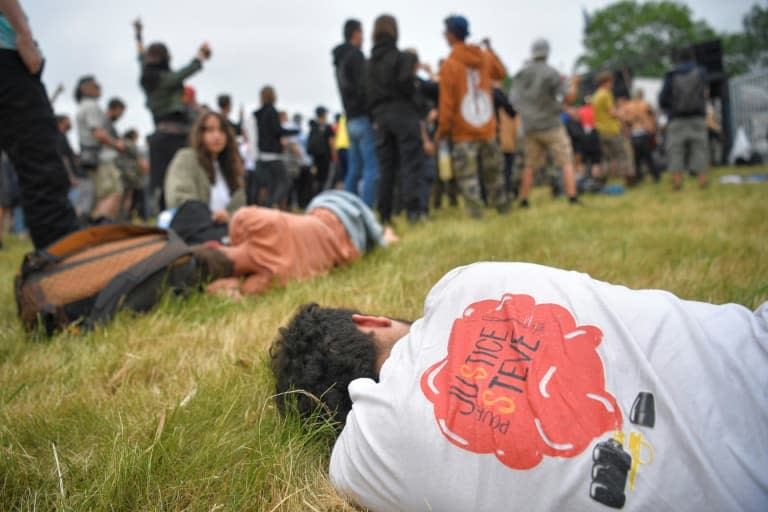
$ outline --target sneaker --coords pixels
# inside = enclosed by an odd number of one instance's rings
[[[520,207],[523,208],[529,208],[529,203],[527,199],[522,199],[520,202]]]

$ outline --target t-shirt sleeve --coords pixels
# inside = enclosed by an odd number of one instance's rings
[[[349,386],[350,394],[354,403],[360,403],[366,412],[358,420],[354,408],[347,416],[345,425],[333,448],[329,468],[329,475],[333,487],[350,501],[373,510],[395,510],[398,499],[402,499],[393,487],[398,479],[387,473],[387,465],[382,458],[392,447],[390,443],[393,439],[384,432],[379,432],[374,437],[364,435],[371,432],[372,424],[385,430],[391,427],[386,414],[392,411],[382,406],[377,397],[376,383],[372,379],[360,378],[351,382]]]
[[[104,128],[104,117],[97,105],[94,103],[85,106],[83,110],[83,119],[86,127],[90,130],[97,128]]]

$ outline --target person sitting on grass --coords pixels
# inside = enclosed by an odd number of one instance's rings
[[[226,224],[237,209],[245,205],[245,193],[242,183],[244,171],[238,152],[235,136],[226,119],[218,112],[208,111],[200,116],[193,126],[190,136],[190,147],[178,150],[170,164],[165,179],[165,198],[168,209],[178,208],[186,201],[200,201],[209,206],[212,219],[217,223]]]
[[[209,292],[226,294],[233,298],[263,293],[275,283],[284,285],[293,280],[303,280],[326,274],[335,266],[348,264],[376,246],[384,246],[399,240],[390,228],[384,228],[376,221],[372,211],[355,195],[341,190],[328,190],[316,196],[308,206],[305,214],[295,214],[258,206],[241,208],[233,217],[229,227],[230,247],[211,242],[206,247],[216,249],[215,254],[205,250],[200,256],[218,263],[217,267],[230,270],[211,274],[215,279],[208,287]]]
[[[301,416],[326,415],[341,428],[330,458],[330,478],[335,488],[354,503],[375,510],[507,510],[519,505],[531,510],[766,510],[768,490],[768,301],[754,312],[735,304],[718,305],[687,301],[661,290],[634,290],[595,280],[585,274],[525,263],[477,263],[450,271],[432,288],[425,301],[424,316],[414,323],[345,309],[305,305],[279,334],[270,351],[279,411],[297,410]]]

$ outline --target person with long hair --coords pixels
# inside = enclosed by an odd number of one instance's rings
[[[373,32],[373,47],[367,69],[366,81],[369,106],[377,128],[377,151],[380,175],[378,206],[382,221],[386,226],[392,222],[396,179],[399,175],[402,197],[399,203],[406,209],[409,222],[415,222],[421,219],[419,204],[419,187],[423,155],[420,119],[415,100],[415,70],[418,63],[415,55],[397,49],[398,31],[395,17],[383,15],[376,19]]]
[[[170,163],[165,180],[166,199],[168,208],[177,208],[186,201],[193,200],[201,201],[209,206],[213,220],[219,223],[227,223],[232,213],[245,204],[245,196],[242,184],[243,170],[234,133],[223,116],[217,112],[207,111],[200,116],[194,125],[190,134],[189,147],[180,149]]]
[[[186,145],[191,121],[188,108],[184,101],[184,80],[202,69],[202,62],[210,58],[211,51],[208,43],[203,43],[190,63],[175,72],[170,69],[171,56],[166,44],[159,42],[154,42],[145,48],[142,37],[143,24],[137,19],[134,23],[138,54],[141,70],[140,84],[146,95],[146,104],[152,115],[156,131],[148,137],[150,168],[150,189],[161,210],[167,207],[163,186],[167,166],[178,150]]]

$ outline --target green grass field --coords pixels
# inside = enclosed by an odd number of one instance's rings
[[[5,236],[5,249],[0,252],[0,510],[185,510],[200,511],[343,510],[348,508],[332,489],[325,474],[332,439],[328,425],[301,426],[294,418],[282,419],[271,402],[272,382],[267,363],[270,342],[300,304],[312,301],[388,315],[417,318],[430,286],[454,266],[485,260],[527,261],[586,272],[596,278],[636,288],[665,288],[687,299],[719,303],[737,302],[753,309],[768,299],[768,184],[718,185],[717,176],[734,170],[715,171],[710,188],[701,190],[689,179],[681,193],[672,193],[668,178],[660,185],[646,184],[621,196],[586,196],[583,207],[570,207],[565,200],[552,201],[547,190],[536,190],[530,210],[514,209],[507,217],[489,213],[484,221],[468,220],[459,210],[439,210],[429,222],[411,228],[400,220],[401,244],[374,252],[350,267],[334,270],[329,276],[237,302],[200,294],[183,301],[168,299],[152,313],[137,317],[124,313],[106,327],[85,335],[61,335],[48,340],[26,336],[17,320],[12,290],[14,274],[30,243]],[[766,168],[751,168],[741,173],[766,172]]]

